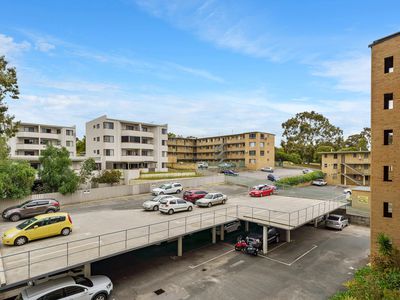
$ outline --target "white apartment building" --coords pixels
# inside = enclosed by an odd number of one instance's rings
[[[100,169],[115,169],[153,171],[167,171],[167,163],[168,159],[167,154],[168,149],[167,142],[168,138],[167,131],[167,124],[159,125],[148,123],[111,119],[105,115],[86,123],[86,156],[94,158],[98,164]]]
[[[71,159],[73,160],[73,168],[78,169],[82,159],[76,157],[76,127],[74,126],[67,127],[67,126],[27,123],[21,122],[18,131],[15,136],[8,141],[8,145],[10,148],[10,155],[12,159],[28,160],[32,166],[37,169],[39,166],[39,157],[41,153],[46,147],[48,145],[52,145],[58,147],[64,147],[69,151]]]

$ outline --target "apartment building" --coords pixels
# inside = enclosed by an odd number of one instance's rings
[[[321,170],[326,176],[325,178],[328,184],[336,185],[357,186],[370,186],[371,170],[371,156],[370,151],[333,151],[331,152],[320,152],[321,156]]]
[[[48,144],[58,147],[64,147],[69,151],[71,159],[73,160],[73,169],[79,169],[80,159],[76,157],[76,126],[65,126],[42,124],[29,123],[21,122],[19,129],[15,136],[8,141],[8,145],[10,148],[10,155],[12,159],[28,160],[32,166],[37,169],[39,166],[39,157]]]
[[[167,171],[167,153],[168,149],[167,142],[168,138],[167,131],[167,124],[161,125],[130,121],[111,119],[105,115],[86,123],[86,156],[94,158],[98,164],[100,169],[148,170],[153,171]]]
[[[371,206],[371,252],[377,251],[376,240],[379,233],[384,233],[391,237],[394,245],[400,248],[400,200],[399,196],[400,184],[400,162],[398,158],[400,142],[399,136],[400,130],[400,107],[398,102],[400,98],[400,32],[394,34],[375,41],[370,45],[372,58],[371,61],[371,121],[372,143]]]
[[[246,133],[218,136],[199,138],[172,138],[168,140],[168,155],[171,161],[181,161],[185,162],[196,161],[203,161],[219,163],[222,162],[234,162],[237,166],[255,170],[268,166],[274,167],[275,149],[275,135],[264,132],[248,132]]]

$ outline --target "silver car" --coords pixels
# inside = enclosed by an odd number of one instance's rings
[[[225,204],[228,199],[227,196],[221,193],[208,193],[205,197],[198,200],[197,200],[195,204],[200,207],[210,207],[217,204]]]
[[[175,212],[184,211],[192,211],[193,209],[193,205],[192,203],[179,198],[174,198],[170,199],[165,199],[160,202],[160,204],[159,211],[170,215],[174,214]]]
[[[337,229],[341,230],[345,227],[349,225],[349,222],[347,217],[340,215],[332,214],[328,216],[325,222],[325,226],[329,228]]]
[[[319,186],[326,186],[327,184],[327,182],[323,179],[317,179],[313,181],[312,180],[312,185]]]
[[[156,196],[157,195],[180,193],[183,189],[182,185],[179,183],[170,183],[168,184],[163,184],[159,187],[152,190],[152,194]]]
[[[106,300],[110,295],[114,286],[111,281],[107,276],[100,276],[82,277],[72,277],[70,276],[52,280],[33,286],[26,288],[17,296],[16,300],[26,300],[49,299],[53,299],[100,300]]]
[[[225,224],[224,225],[224,231],[227,233],[233,232],[239,230],[241,226],[241,222],[239,221],[232,221],[232,222]],[[216,230],[216,234],[219,235],[221,234],[221,230],[220,226],[217,226]]]
[[[169,199],[176,198],[175,196],[169,195],[159,195],[150,200],[145,201],[142,206],[146,210],[150,210],[157,211],[159,210],[160,202],[165,199]]]

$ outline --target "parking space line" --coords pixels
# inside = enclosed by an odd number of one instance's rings
[[[301,255],[289,264],[291,265],[293,264],[303,257],[312,251],[319,246],[315,245],[312,245],[314,246],[312,248]]]
[[[271,258],[263,255],[261,254],[257,255],[259,256],[266,259],[282,264],[287,266],[291,266],[291,264],[287,263],[274,259]]]
[[[286,244],[288,243],[286,242],[282,243],[282,244],[275,247],[268,251],[268,253],[269,253],[277,249]]]
[[[235,249],[231,249],[233,250],[230,250],[224,253],[213,258],[199,264],[194,266],[189,266],[189,268],[194,269],[205,264],[210,262],[219,258],[235,251]]]
[[[289,263],[288,263],[275,259],[269,257],[261,254],[259,254],[259,256],[272,261],[288,266],[291,266],[296,262],[302,258],[306,255],[308,254],[316,248],[318,247],[317,245],[313,245],[313,247],[309,250],[304,253],[291,262]],[[276,247],[272,250],[267,253],[269,253],[279,247],[280,246]]]

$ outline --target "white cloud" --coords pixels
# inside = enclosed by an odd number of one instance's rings
[[[225,81],[224,79],[220,77],[215,75],[208,71],[200,69],[197,69],[173,63],[170,63],[166,65],[168,65],[172,66],[174,68],[179,71],[199,77],[209,80],[214,81],[220,83],[224,83]]]
[[[353,92],[370,93],[370,56],[364,54],[356,55],[352,54],[342,59],[331,60],[320,63],[312,73],[313,75],[321,77],[330,78],[337,82],[334,87],[339,90]]]
[[[55,45],[52,44],[48,42],[44,41],[37,41],[35,44],[35,49],[40,51],[43,52],[49,52],[51,50],[55,49]]]
[[[4,55],[8,57],[12,57],[26,50],[30,49],[31,45],[29,42],[25,41],[20,42],[15,42],[13,38],[0,33],[0,55]]]

